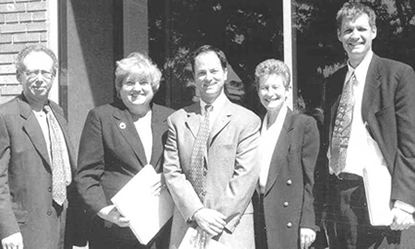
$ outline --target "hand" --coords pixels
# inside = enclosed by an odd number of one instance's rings
[[[225,216],[215,210],[206,208],[203,208],[199,210],[194,214],[194,219],[200,228],[211,236],[213,237],[219,234],[223,231],[225,224],[226,226]]]
[[[116,224],[121,227],[128,227],[129,225],[129,220],[121,215],[114,205],[110,205],[108,206],[103,208],[98,212],[98,216],[108,221]]]
[[[159,196],[162,192],[163,191],[167,189],[167,187],[165,183],[158,182],[152,186],[151,189],[152,195],[157,196]]]
[[[407,212],[399,208],[395,207],[392,210],[393,217],[393,221],[390,227],[391,227],[392,230],[404,230],[408,229],[411,225],[415,225],[415,221],[413,215],[413,214]]]
[[[15,233],[3,239],[2,238],[1,244],[2,242],[2,248],[5,249],[23,249],[23,240],[22,235],[19,231],[18,233]]]
[[[314,241],[316,237],[316,233],[312,229],[306,228],[300,228],[300,241],[301,245],[300,248],[303,249],[308,249]]]

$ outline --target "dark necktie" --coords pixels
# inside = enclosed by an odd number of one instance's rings
[[[59,125],[52,111],[48,105],[44,107],[48,124],[49,131],[51,156],[52,170],[52,195],[53,199],[57,204],[62,205],[66,199],[66,185],[65,166],[69,164],[69,163],[64,154],[68,152],[64,150],[63,144],[65,141]]]
[[[206,152],[207,147],[207,143],[209,135],[209,114],[212,108],[212,105],[205,105],[205,112],[203,120],[200,126],[194,143],[193,148],[190,165],[189,176],[189,180],[192,184],[195,190],[201,201],[203,201],[205,194],[203,183],[204,160],[204,156]]]
[[[330,158],[329,163],[330,167],[336,175],[342,172],[346,165],[346,161],[347,151],[351,130],[353,115],[353,109],[355,100],[353,94],[353,87],[357,82],[355,74],[353,73],[349,80],[345,84],[338,108],[331,142],[330,154]]]

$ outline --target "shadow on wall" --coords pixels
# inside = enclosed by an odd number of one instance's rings
[[[62,49],[60,56],[67,64],[62,70],[66,75],[67,94],[62,94],[67,96],[66,103],[62,103],[68,114],[69,128],[74,144],[77,148],[81,133],[88,111],[97,106],[106,103],[112,102],[114,98],[114,78],[115,58],[116,50],[114,45],[116,41],[117,33],[115,26],[119,22],[115,19],[118,14],[113,2],[108,0],[80,1],[72,0],[67,2],[63,10],[66,14],[66,37],[62,37],[61,45]]]

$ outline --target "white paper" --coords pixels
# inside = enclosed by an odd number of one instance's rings
[[[169,192],[167,191],[161,174],[157,174],[152,165],[146,165],[143,169],[126,184],[111,200],[122,215],[130,220],[130,227],[133,232],[141,244],[146,244],[155,236],[168,220],[172,217],[173,213],[174,204]],[[159,191],[161,186],[161,192]]]
[[[190,226],[187,230],[185,235],[178,249],[228,249],[228,247],[221,243],[206,236],[206,240],[204,245],[204,243],[200,241],[200,237],[198,237],[199,233],[202,233],[201,229],[197,229]]]
[[[367,152],[365,161],[365,167],[363,170],[363,178],[370,221],[372,226],[390,226],[393,220],[393,215],[391,211],[391,176],[378,146],[376,142],[371,137],[366,130],[367,144]]]

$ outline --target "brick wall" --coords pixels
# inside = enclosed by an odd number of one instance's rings
[[[17,54],[21,49],[28,45],[38,43],[48,46],[47,42],[48,33],[47,0],[0,0],[0,103],[4,103],[21,92],[21,87],[16,79],[14,62]]]

